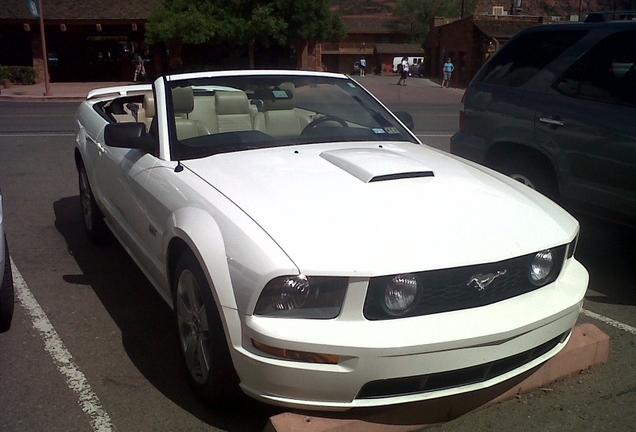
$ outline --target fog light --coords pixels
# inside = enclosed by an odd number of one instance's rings
[[[411,310],[417,304],[421,291],[420,287],[414,275],[410,274],[404,274],[393,276],[386,287],[383,307],[388,314],[395,316],[403,315]]]
[[[542,284],[550,277],[554,264],[554,257],[552,251],[548,249],[538,252],[535,256],[531,264],[529,273],[530,281],[537,286]]]

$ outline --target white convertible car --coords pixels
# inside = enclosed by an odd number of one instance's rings
[[[78,168],[81,208],[89,240],[100,241],[111,231],[174,310],[184,361],[196,393],[207,400],[220,401],[241,392],[267,403],[299,408],[338,410],[403,403],[467,392],[497,384],[540,365],[564,348],[579,314],[588,282],[587,270],[573,257],[580,224],[546,197],[500,174],[423,145],[409,129],[413,123],[408,113],[391,113],[357,82],[345,75],[295,71],[226,71],[165,76],[151,84],[93,90],[75,115],[78,129],[75,159]]]

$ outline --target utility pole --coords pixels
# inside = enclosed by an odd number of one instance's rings
[[[50,87],[48,67],[48,57],[47,53],[45,32],[44,25],[42,5],[42,0],[37,0],[37,6],[34,0],[28,0],[27,3],[32,15],[39,18],[43,60],[44,72],[45,91],[44,96],[51,96]]]
[[[50,87],[48,65],[48,58],[46,44],[43,15],[42,6],[42,0],[38,0],[39,11],[40,21],[40,26],[41,40],[43,53],[44,71],[45,87],[45,91],[44,96],[51,96]]]

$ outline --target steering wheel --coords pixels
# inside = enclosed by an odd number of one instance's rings
[[[345,120],[339,117],[332,115],[327,115],[320,117],[316,118],[309,123],[302,131],[301,135],[313,130],[321,124],[329,121],[338,123],[342,127],[349,127]]]

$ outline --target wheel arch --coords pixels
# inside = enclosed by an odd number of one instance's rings
[[[195,257],[203,269],[215,299],[219,307],[237,309],[237,305],[232,288],[231,280],[227,263],[224,240],[217,223],[207,212],[196,208],[182,208],[173,213],[169,219],[170,221],[167,232],[166,256],[165,256],[168,281],[172,290],[174,283],[175,272],[179,256],[186,251],[191,252]]]
[[[520,158],[526,160],[530,163],[542,167],[550,176],[549,180],[559,192],[560,190],[560,182],[557,168],[552,159],[546,152],[541,149],[509,141],[502,141],[493,144],[490,146],[484,162],[485,165],[500,172],[500,166],[507,160],[514,158]]]

